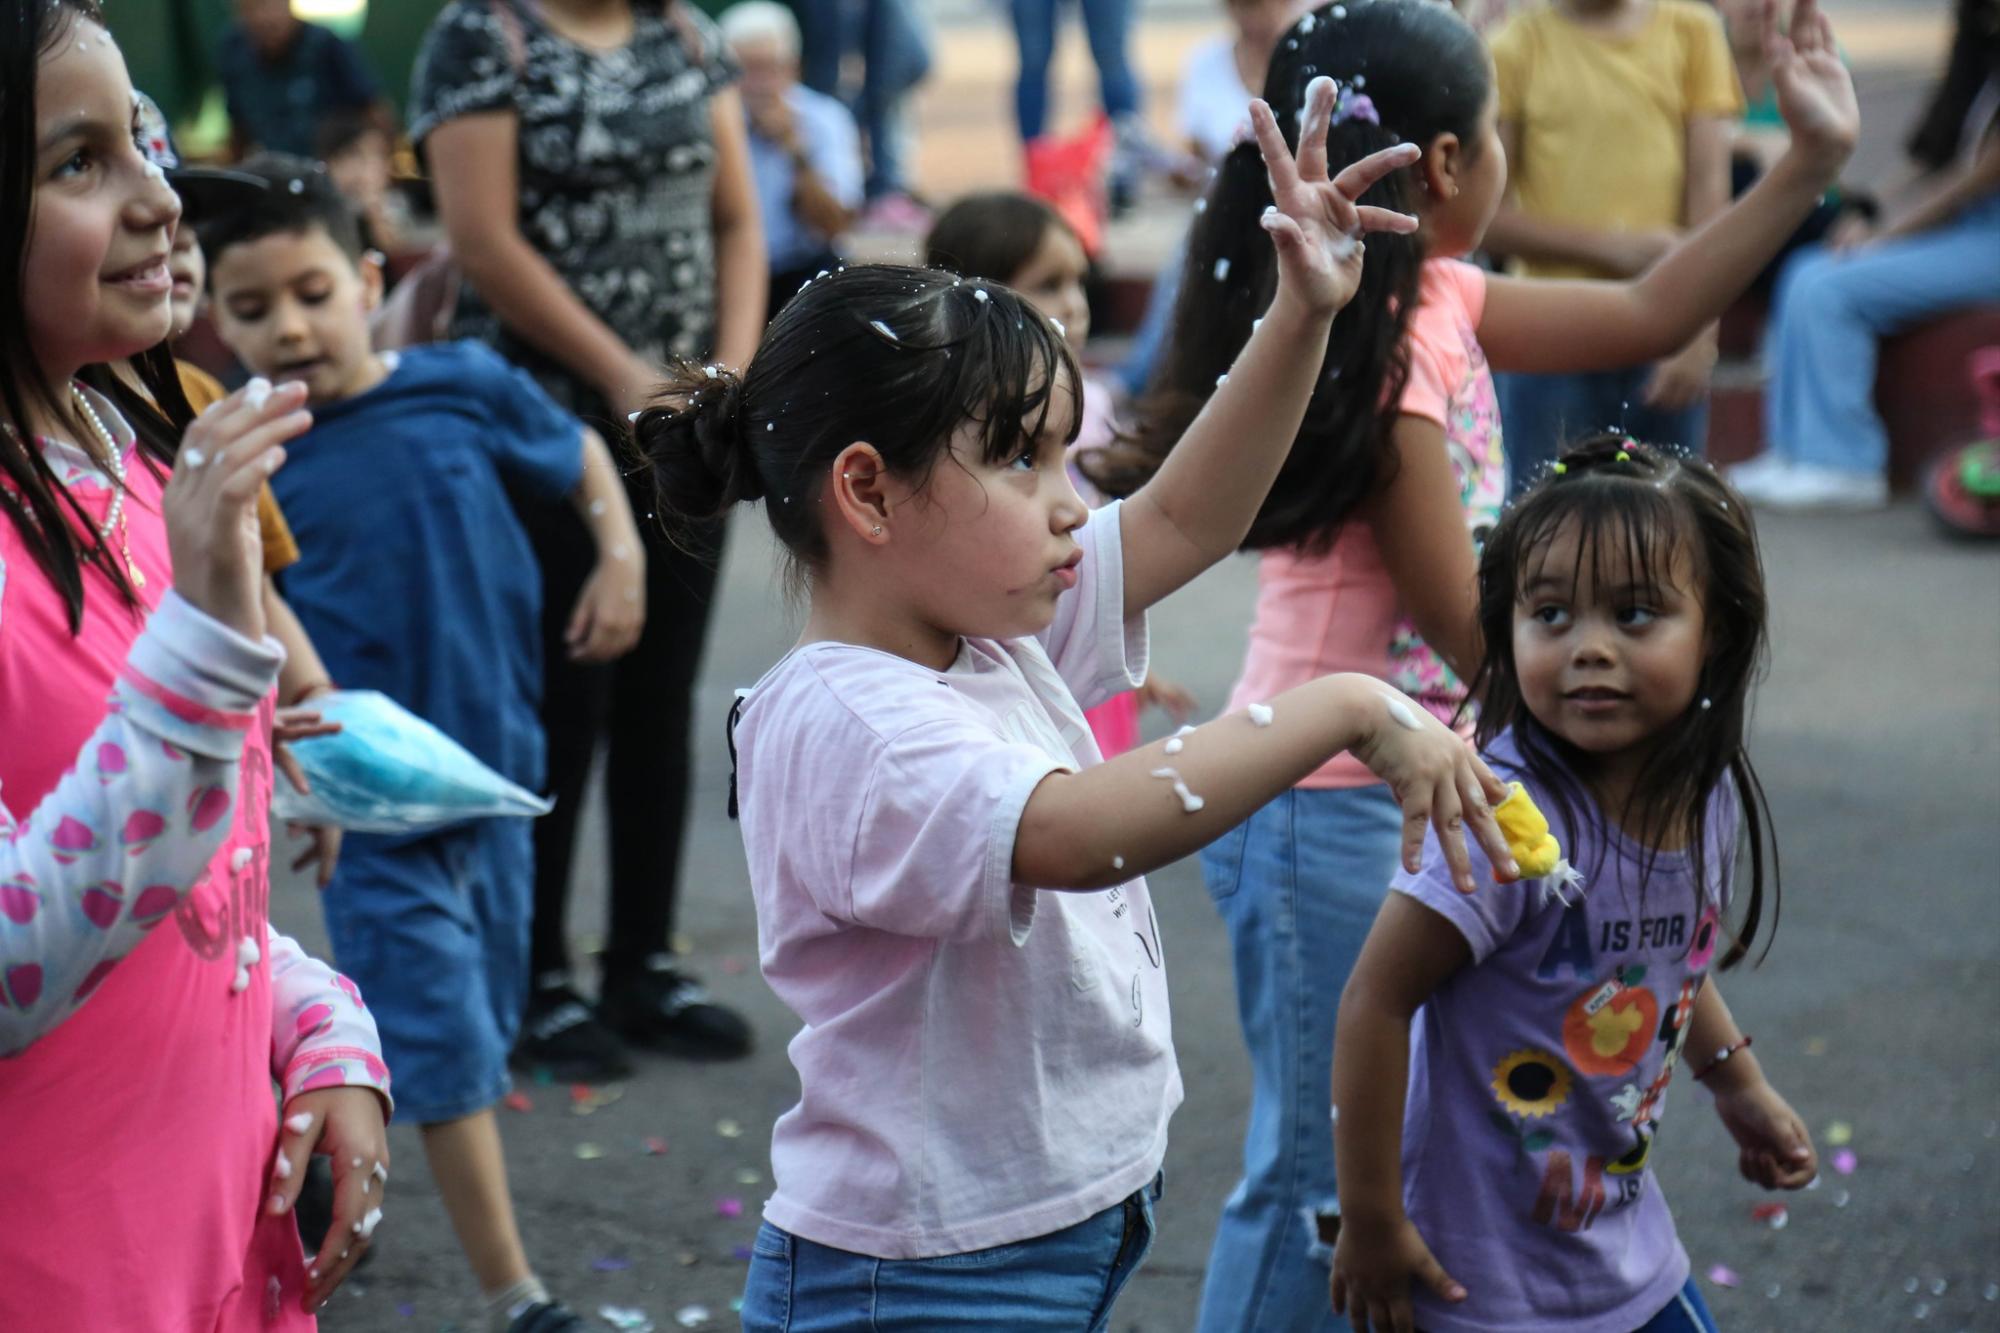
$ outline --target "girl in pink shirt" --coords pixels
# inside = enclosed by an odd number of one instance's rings
[[[1855,134],[1853,90],[1831,56],[1785,52],[1781,101],[1795,137],[1782,169],[1634,282],[1558,282],[1490,276],[1457,258],[1477,249],[1507,183],[1492,73],[1479,37],[1448,7],[1418,0],[1325,5],[1295,23],[1273,56],[1266,92],[1290,133],[1311,79],[1329,76],[1340,90],[1328,152],[1342,163],[1402,140],[1422,148],[1421,159],[1377,183],[1369,201],[1420,216],[1418,232],[1375,239],[1357,298],[1333,329],[1304,425],[1244,544],[1263,553],[1255,624],[1233,707],[1333,671],[1362,671],[1410,692],[1437,718],[1470,722],[1461,670],[1479,661],[1474,582],[1476,545],[1497,516],[1508,485],[1491,370],[1579,371],[1649,362],[1684,345],[1751,281],[1833,177]],[[1337,756],[1204,853],[1204,874],[1233,938],[1242,1019],[1255,1074],[1243,1180],[1224,1208],[1209,1266],[1200,1327],[1210,1333],[1243,1328],[1332,1329],[1323,1220],[1338,1209],[1328,1107],[1335,1020],[1341,990],[1396,866],[1400,824],[1389,792],[1349,756]],[[1257,221],[1273,200],[1255,152],[1239,146],[1224,162],[1191,234],[1172,340],[1148,395],[1136,444],[1085,467],[1112,494],[1131,492],[1174,448],[1266,311],[1275,276]]]
[[[1328,181],[1323,143],[1333,96],[1322,86],[1297,155],[1288,152],[1267,107],[1253,109],[1277,200],[1266,226],[1280,275],[1269,318],[1175,458],[1133,498],[1092,512],[1069,480],[1066,455],[1080,419],[1077,363],[1054,323],[1009,288],[926,269],[856,266],[813,280],[777,316],[743,379],[718,367],[682,366],[634,431],[652,460],[662,512],[687,525],[713,520],[737,501],[761,499],[808,592],[802,642],[740,699],[734,727],[740,806],[764,978],[804,1024],[789,1046],[802,1094],[773,1130],[774,1191],[753,1251],[742,1314],[746,1329],[858,1328],[913,1333],[980,1323],[1014,1332],[1099,1330],[1150,1243],[1168,1120],[1180,1098],[1160,940],[1144,875],[1218,835],[1338,750],[1355,745],[1406,799],[1414,857],[1429,819],[1463,858],[1462,818],[1492,846],[1488,777],[1452,732],[1379,683],[1357,675],[1309,682],[1190,733],[1104,760],[1082,711],[1144,678],[1145,609],[1236,548],[1297,429],[1333,315],[1361,279],[1360,231],[1410,225],[1393,214],[1357,212],[1347,201],[1409,150],[1378,152]]]
[[[253,385],[181,432],[129,390],[114,389],[103,363],[139,355],[151,401],[185,409],[164,344],[171,320],[167,256],[180,204],[138,147],[133,93],[117,48],[85,0],[0,2],[0,262],[20,279],[0,296],[0,880],[0,1192],[11,1222],[0,1252],[0,1328],[301,1330],[366,1247],[386,1186],[387,1079],[371,1023],[353,987],[268,927],[271,694],[283,653],[266,634],[255,507],[258,486],[283,462],[282,443],[306,429],[302,392]],[[309,1152],[332,1154],[339,1195],[326,1249],[306,1259],[290,1212]]]

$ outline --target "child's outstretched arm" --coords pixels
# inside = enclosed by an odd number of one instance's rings
[[[1404,1212],[1401,1170],[1411,1017],[1472,955],[1463,934],[1443,916],[1401,893],[1390,893],[1345,987],[1339,1009],[1333,1076],[1337,1176],[1340,1182],[1341,1224],[1333,1261],[1330,1295],[1335,1313],[1351,1312],[1355,1328],[1411,1329],[1410,1283],[1421,1280],[1446,1301],[1463,1301],[1467,1291],[1441,1266]]]
[[[587,426],[581,433],[582,473],[571,500],[591,533],[599,559],[581,591],[565,634],[571,658],[581,662],[608,662],[626,653],[637,643],[645,622],[646,556],[617,467],[601,435]]]
[[[1275,203],[1262,222],[1277,248],[1279,280],[1272,304],[1222,383],[1151,481],[1127,500],[1121,517],[1126,614],[1137,615],[1239,547],[1294,442],[1321,369],[1332,319],[1357,290],[1363,259],[1362,233],[1369,230],[1413,231],[1415,218],[1353,203],[1380,178],[1415,161],[1419,149],[1405,144],[1370,155],[1328,180],[1326,138],[1335,95],[1331,81],[1322,77],[1309,86],[1298,152],[1288,150],[1272,112],[1262,100],[1251,103],[1252,122],[1270,179]]]
[[[1686,344],[1738,296],[1793,232],[1835,178],[1854,145],[1859,121],[1851,79],[1836,52],[1831,26],[1814,0],[1799,0],[1788,37],[1777,34],[1774,0],[1766,0],[1763,25],[1780,106],[1792,135],[1789,151],[1745,196],[1634,281],[1622,283],[1549,281],[1491,278],[1477,336],[1494,369],[1531,372],[1577,371],[1628,366],[1662,358]]]
[[[1766,1189],[1802,1189],[1817,1176],[1817,1161],[1808,1129],[1790,1105],[1771,1087],[1711,977],[1702,988],[1691,1019],[1686,1050],[1691,1072],[1713,1093],[1716,1112],[1739,1147],[1739,1170],[1745,1179]]]
[[[1012,878],[1016,884],[1052,889],[1093,890],[1117,885],[1199,850],[1342,750],[1351,750],[1388,784],[1405,812],[1404,861],[1413,873],[1419,868],[1426,831],[1435,823],[1454,881],[1466,893],[1477,888],[1465,849],[1466,825],[1497,867],[1517,874],[1490,807],[1505,797],[1505,789],[1460,738],[1411,701],[1371,676],[1349,674],[1321,678],[1257,705],[1079,772],[1053,772],[1036,786],[1022,812],[1013,849]]]

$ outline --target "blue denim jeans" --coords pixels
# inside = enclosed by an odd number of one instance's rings
[[[1329,1310],[1329,1251],[1317,1241],[1316,1216],[1337,1206],[1331,1118],[1331,1061],[1339,999],[1398,865],[1402,816],[1386,786],[1344,789],[1292,789],[1202,852],[1203,877],[1230,934],[1241,1023],[1252,1061],[1253,1083],[1242,1179],[1224,1205],[1209,1260],[1198,1326],[1202,1333],[1281,1329],[1289,1333],[1334,1332],[1347,1326]]]
[[[1717,1326],[1701,1295],[1695,1279],[1690,1277],[1674,1301],[1643,1325],[1636,1333],[1718,1333]]]
[[[1502,374],[1495,377],[1513,493],[1518,495],[1541,478],[1545,465],[1554,461],[1566,446],[1581,438],[1604,430],[1620,430],[1647,443],[1683,448],[1697,454],[1705,452],[1708,416],[1707,396],[1685,409],[1670,411],[1649,407],[1643,402],[1644,389],[1654,367],[1646,365],[1621,370],[1568,374]]]
[[[908,189],[904,174],[902,110],[906,94],[927,76],[932,62],[925,34],[907,0],[807,0],[797,7],[803,35],[801,81],[811,89],[847,102],[868,145],[868,166],[864,192],[869,199]],[[843,90],[841,76],[845,54],[858,49],[863,55],[863,77],[859,89]]]
[[[1771,376],[1763,399],[1768,447],[1789,460],[1851,472],[1880,475],[1889,457],[1887,434],[1873,402],[1879,339],[1949,310],[2000,299],[2000,194],[1999,190],[1942,227],[1839,255],[1816,248],[1797,252],[1781,274],[1766,338],[1765,359]]]
[[[1048,68],[1055,50],[1058,18],[1067,0],[1011,0],[1020,64],[1016,92],[1017,121],[1023,142],[1041,137],[1046,127],[1048,103]],[[1102,108],[1115,120],[1139,110],[1140,86],[1131,66],[1128,53],[1133,0],[1078,0],[1092,57],[1098,72]]]
[[[755,1238],[741,1314],[746,1333],[946,1333],[950,1330],[1006,1330],[1013,1333],[1098,1333],[1108,1327],[1112,1305],[1150,1250],[1155,1231],[1154,1211],[1163,1183],[1158,1176],[1149,1187],[1072,1227],[1044,1236],[979,1251],[919,1260],[884,1260],[819,1245],[764,1222]]]

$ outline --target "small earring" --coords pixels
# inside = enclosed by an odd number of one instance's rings
[[[875,536],[880,536],[883,532],[883,528],[880,524],[872,526],[871,533]]]

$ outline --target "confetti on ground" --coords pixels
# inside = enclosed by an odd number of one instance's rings
[[[693,1267],[699,1262],[699,1256],[692,1251],[681,1251],[676,1256],[677,1263],[683,1267]]]
[[[1919,1289],[1920,1283],[1918,1278],[1913,1276],[1907,1279],[1903,1286],[1904,1293],[1914,1295]]]
[[[632,1267],[632,1262],[628,1259],[616,1256],[603,1256],[594,1260],[591,1265],[593,1272],[606,1273],[624,1271]]]
[[[413,1304],[406,1302],[402,1302],[397,1305],[397,1311],[400,1317],[405,1318],[413,1318],[415,1313],[415,1308]]]
[[[668,1145],[666,1139],[656,1136],[649,1136],[642,1140],[641,1147],[642,1151],[645,1155],[656,1156],[665,1155],[668,1151]]]
[[[719,1217],[731,1219],[741,1217],[743,1209],[742,1201],[738,1198],[732,1197],[723,1197],[716,1200],[716,1211]]]
[[[1835,1207],[1843,1209],[1847,1207],[1850,1201],[1851,1197],[1848,1191],[1844,1190],[1840,1190],[1835,1193],[1833,1202]]]
[[[762,1178],[760,1172],[753,1168],[739,1168],[733,1175],[737,1183],[745,1185],[755,1185],[761,1182]]]
[[[730,1308],[733,1313],[740,1313],[742,1309],[743,1303],[743,1299],[739,1296],[731,1299]]]
[[[1822,1036],[1815,1036],[1808,1039],[1805,1045],[1805,1053],[1809,1056],[1819,1056],[1824,1054],[1828,1048],[1827,1040]]]
[[[747,966],[743,959],[733,955],[724,957],[721,963],[721,968],[724,973],[730,975],[739,975],[746,971]]]
[[[600,1145],[589,1142],[583,1142],[575,1146],[574,1154],[578,1159],[587,1161],[601,1158],[605,1155],[604,1150]]]
[[[510,1110],[521,1113],[527,1113],[533,1110],[533,1101],[526,1093],[516,1090],[508,1093],[503,1099],[503,1104]]]
[[[2000,1301],[2000,1283],[1989,1283],[1982,1294],[1984,1298],[1988,1303]]]
[[[598,1308],[598,1316],[613,1328],[628,1333],[651,1333],[655,1326],[643,1310],[636,1307],[625,1307],[610,1305],[603,1305]]]
[[[1777,1283],[1773,1283],[1768,1286],[1766,1294],[1769,1300],[1778,1300],[1782,1294],[1782,1285]]]
[[[1930,1293],[1934,1296],[1941,1297],[1946,1294],[1949,1285],[1947,1279],[1939,1278],[1933,1280],[1930,1286]]]
[[[1832,1156],[1831,1163],[1835,1171],[1842,1176],[1848,1176],[1854,1174],[1858,1166],[1858,1159],[1855,1153],[1850,1150],[1843,1149]]]
[[[713,1318],[707,1306],[691,1304],[681,1307],[675,1314],[675,1321],[681,1328],[697,1328],[706,1326]]]
[[[733,1119],[726,1118],[718,1121],[715,1128],[716,1133],[722,1137],[732,1139],[740,1137],[743,1131],[739,1122]]]
[[[545,1067],[536,1067],[532,1073],[532,1081],[539,1086],[553,1086],[554,1080],[552,1072]]]
[[[1716,1285],[1723,1287],[1734,1288],[1740,1284],[1740,1276],[1733,1270],[1723,1264],[1716,1264],[1709,1269],[1707,1275],[1710,1281]]]
[[[569,1096],[572,1103],[582,1104],[596,1100],[596,1093],[589,1085],[582,1083],[572,1083],[569,1088]]]
[[[1789,1224],[1789,1212],[1785,1204],[1774,1202],[1756,1204],[1751,1211],[1752,1219],[1767,1225],[1774,1230],[1781,1230]]]
[[[732,1247],[731,1257],[740,1262],[748,1262],[752,1257],[751,1247],[739,1244]]]
[[[694,942],[690,936],[680,933],[676,933],[671,937],[670,946],[671,952],[680,956],[686,956],[692,954],[694,950]]]
[[[1825,1141],[1829,1146],[1838,1147],[1843,1146],[1851,1142],[1853,1137],[1852,1127],[1845,1121],[1834,1121],[1828,1125],[1825,1135]]]

